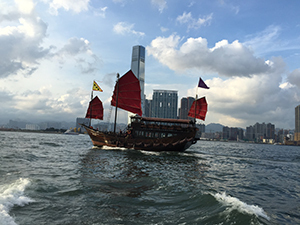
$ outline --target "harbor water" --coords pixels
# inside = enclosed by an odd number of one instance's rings
[[[200,141],[183,153],[161,153],[138,151],[119,148],[94,149],[88,135],[71,135],[17,132],[0,132],[0,225],[53,225],[68,224],[72,225],[125,224],[240,224],[244,225],[267,224],[300,224],[300,147],[241,143]]]

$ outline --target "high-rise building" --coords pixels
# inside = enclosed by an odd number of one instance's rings
[[[191,97],[187,97],[189,98],[182,98],[181,101],[181,106],[179,110],[179,118],[182,119],[188,119],[188,113],[191,107],[193,102],[194,102],[195,98]]]
[[[131,69],[132,71],[139,80],[140,81],[141,93],[141,99],[142,111],[144,115],[145,107],[145,97],[144,92],[145,74],[145,47],[144,47],[140,45],[136,45],[138,46],[133,46],[132,51]]]
[[[259,142],[263,140],[264,139],[275,139],[275,125],[270,123],[266,124],[265,123],[259,124],[261,123],[257,123],[254,125],[246,128],[246,139],[250,141],[254,141]]]
[[[151,117],[152,116],[151,111],[152,113],[152,100],[146,99],[145,100],[145,109],[144,116],[147,117]]]
[[[178,93],[177,91],[167,90],[153,90],[152,107],[152,111],[151,113],[152,117],[161,118],[169,118],[176,119],[177,117]]]
[[[244,138],[244,133],[243,129],[234,127],[230,127],[224,126],[223,129],[222,136],[223,134],[222,138],[226,140],[243,140]]]
[[[184,98],[181,99],[179,111],[179,118],[182,119],[187,119],[188,111],[188,99],[184,97]]]
[[[299,104],[296,108],[295,106],[295,124],[294,139],[296,141],[300,141],[300,106]]]

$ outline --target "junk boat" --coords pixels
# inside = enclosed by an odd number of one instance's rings
[[[116,147],[132,148],[136,150],[155,151],[173,151],[180,152],[184,151],[199,140],[197,136],[196,118],[204,120],[207,112],[207,103],[205,97],[199,98],[194,101],[189,111],[188,116],[194,119],[189,120],[181,119],[173,119],[142,117],[141,100],[141,92],[139,80],[136,77],[130,69],[126,74],[119,78],[119,74],[117,74],[117,79],[112,98],[111,105],[116,107],[115,111],[114,132],[106,132],[97,130],[83,124],[81,124],[86,130],[91,139],[94,146],[101,147],[105,146]],[[117,109],[120,108],[135,114],[137,115],[131,117],[131,122],[127,127],[125,132],[116,132]],[[101,100],[97,96],[89,102],[89,107],[86,114],[86,118],[95,119],[103,119],[103,108]]]

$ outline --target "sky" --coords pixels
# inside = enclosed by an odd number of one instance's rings
[[[10,120],[23,120],[31,122],[48,121],[75,121],[77,117],[85,117],[94,79],[104,92],[94,92],[103,102],[105,110],[104,117],[107,121],[111,106],[110,101],[117,73],[124,74],[130,69],[132,46],[141,45],[146,48],[145,73],[145,94],[150,100],[154,89],[177,90],[179,99],[189,96],[205,96],[208,103],[208,111],[204,124],[219,123],[225,126],[245,128],[256,123],[273,123],[276,128],[295,129],[295,107],[300,104],[300,1],[258,0],[210,0],[60,0],[0,0],[0,124],[6,124]],[[196,88],[200,76],[211,89]]]

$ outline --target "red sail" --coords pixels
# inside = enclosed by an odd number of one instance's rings
[[[91,101],[90,101],[88,110],[87,111],[85,119],[86,118],[91,118],[96,119],[103,120],[103,106],[101,101],[97,96]]]
[[[201,97],[203,98],[198,99],[195,101],[193,103],[189,111],[188,116],[190,117],[197,118],[203,120],[205,120],[206,115],[207,111],[207,103],[205,97]],[[196,108],[195,110],[195,106],[196,104]]]
[[[119,79],[118,86],[116,83],[111,103],[112,106],[116,106],[117,90],[117,85],[118,87],[118,108],[124,109],[125,110],[139,115],[142,116],[141,101],[141,92],[140,83],[138,79],[136,77],[130,69],[128,72]]]

